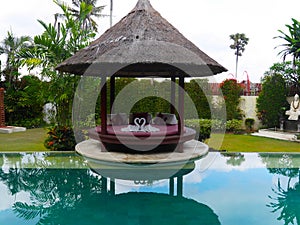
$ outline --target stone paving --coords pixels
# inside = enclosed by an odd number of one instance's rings
[[[275,131],[267,129],[262,129],[257,132],[252,134],[253,136],[257,136],[270,138],[282,140],[291,141],[299,141],[296,138],[295,133],[284,132],[279,130],[277,131]]]
[[[85,157],[91,159],[106,162],[128,163],[143,164],[164,163],[177,162],[188,161],[194,159],[200,158],[208,153],[208,149],[209,149],[207,145],[201,142],[194,140],[184,143],[183,149],[183,153],[173,152],[166,153],[138,154],[131,154],[119,152],[101,152],[101,142],[91,139],[77,144],[76,148],[76,152]]]

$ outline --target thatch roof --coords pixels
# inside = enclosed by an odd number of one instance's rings
[[[207,76],[227,71],[224,67],[219,64],[203,52],[185,37],[153,8],[148,0],[139,0],[134,9],[126,16],[87,47],[79,51],[74,55],[57,66],[57,70],[80,75],[86,73],[99,76],[100,73],[114,73],[118,71],[118,75],[137,75],[140,73],[146,74],[148,72],[153,75],[160,75],[165,74],[170,75],[179,72],[185,75],[196,76]]]

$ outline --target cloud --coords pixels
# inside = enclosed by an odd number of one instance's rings
[[[10,195],[9,191],[7,187],[4,183],[0,182],[0,191],[1,195],[0,208],[0,212],[6,210],[10,209],[16,201],[27,202],[30,200],[30,194],[26,192],[22,191],[16,194],[15,195],[15,196]]]

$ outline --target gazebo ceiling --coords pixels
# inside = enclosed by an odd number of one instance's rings
[[[79,51],[74,55],[58,65],[56,69],[60,71],[81,75],[85,74],[89,75],[100,76],[104,73],[108,74],[117,72],[118,75],[131,76],[148,76],[171,76],[177,72],[185,76],[192,76],[196,77],[207,76],[227,71],[225,68],[207,55],[185,37],[153,8],[148,0],[139,0],[134,9],[126,16],[87,47]]]

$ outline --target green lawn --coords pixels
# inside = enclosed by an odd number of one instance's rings
[[[242,135],[226,134],[221,147],[217,147],[217,144],[213,142],[208,142],[210,147],[219,150],[226,150],[230,152],[300,152],[300,143],[297,143],[272,139],[247,135]],[[0,152],[5,152],[14,151],[18,152],[25,151],[47,151],[43,144],[46,137],[46,129],[42,128],[36,129],[30,129],[25,132],[16,133],[10,134],[0,134]],[[214,134],[215,141],[221,138],[221,135],[217,134]]]
[[[15,152],[26,151],[47,151],[43,144],[45,139],[46,139],[46,134],[47,130],[43,128],[39,128],[37,129],[29,129],[25,132],[20,132],[8,134],[1,134],[0,132],[0,151],[2,152],[17,151]]]
[[[216,147],[218,146],[214,143],[209,143],[209,146],[218,150],[226,150],[232,152],[300,152],[300,143],[285,141],[278,140],[269,138],[259,137],[248,135],[244,135],[226,134],[224,137],[223,143],[221,147]],[[216,139],[221,138],[221,135],[217,134],[214,134]]]

